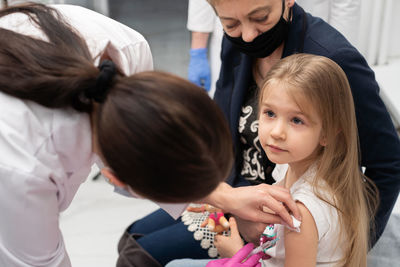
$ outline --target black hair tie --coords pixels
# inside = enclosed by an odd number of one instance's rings
[[[105,61],[102,61],[98,68],[100,71],[98,76],[96,80],[95,86],[88,89],[85,93],[85,94],[87,98],[92,99],[96,102],[100,103],[104,102],[104,101],[113,81],[113,79],[116,73],[116,67],[114,63],[112,61],[108,60],[103,60]]]

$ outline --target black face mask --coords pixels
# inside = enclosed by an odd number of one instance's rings
[[[284,0],[283,0],[282,7],[282,13],[280,19],[277,24],[267,31],[256,37],[253,41],[249,42],[243,41],[242,37],[232,37],[225,33],[225,37],[231,42],[236,49],[245,54],[252,57],[257,58],[263,58],[268,56],[272,54],[283,42],[288,36],[289,28],[290,23],[283,18],[284,8]]]

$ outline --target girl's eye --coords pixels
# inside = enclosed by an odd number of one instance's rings
[[[304,124],[304,122],[300,119],[296,117],[295,116],[292,120],[292,121],[294,124],[299,125]]]
[[[275,116],[274,112],[269,110],[265,112],[266,115],[271,118]]]

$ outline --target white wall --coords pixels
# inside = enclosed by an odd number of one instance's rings
[[[367,59],[370,65],[380,65],[385,64],[393,58],[400,57],[400,17],[397,15],[400,14],[400,0],[362,0],[361,5],[361,12],[359,37],[356,46]]]
[[[390,56],[395,57],[400,57],[400,6],[400,1],[398,0],[394,0],[393,3],[394,1],[392,12],[392,24],[390,28],[391,35],[392,37],[392,41],[390,42],[390,46],[389,50]]]

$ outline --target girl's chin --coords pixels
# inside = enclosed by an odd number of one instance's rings
[[[288,162],[286,160],[280,159],[276,157],[271,156],[273,157],[271,157],[267,155],[268,158],[272,163],[277,164],[287,164]]]

